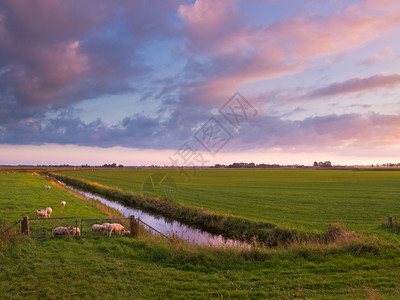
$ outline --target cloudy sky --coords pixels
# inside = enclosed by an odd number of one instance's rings
[[[312,164],[314,160],[330,160],[335,164],[368,164],[400,161],[400,2],[396,0],[323,1],[311,0],[198,0],[194,1],[160,0],[84,0],[2,0],[0,4],[0,164],[99,164],[115,162],[127,165],[171,164],[230,163],[235,161]]]

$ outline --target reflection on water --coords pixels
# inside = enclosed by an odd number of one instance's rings
[[[116,202],[108,200],[103,197],[79,190],[67,185],[59,181],[63,185],[72,190],[83,195],[88,198],[97,200],[106,205],[119,211],[127,217],[133,215],[162,233],[166,235],[174,234],[180,238],[193,242],[200,245],[227,246],[232,246],[247,247],[250,245],[239,241],[225,238],[221,235],[215,235],[199,229],[194,228],[176,221],[172,221],[168,220],[162,216],[151,215],[141,210],[128,207]]]

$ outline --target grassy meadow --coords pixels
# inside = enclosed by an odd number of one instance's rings
[[[367,235],[366,240],[344,240],[328,245],[312,244],[306,245],[294,244],[284,248],[255,247],[251,249],[235,248],[217,248],[193,245],[180,241],[168,240],[158,237],[143,236],[138,239],[122,238],[111,239],[79,238],[40,239],[20,236],[15,232],[0,235],[0,298],[9,299],[35,298],[60,299],[163,299],[167,298],[180,299],[242,299],[277,298],[282,299],[305,298],[366,298],[375,299],[400,297],[400,253],[398,249],[397,231],[392,231],[393,240],[387,237],[382,241],[379,236]],[[45,178],[25,173],[8,174],[0,173],[0,229],[26,215],[34,218],[34,210],[38,208],[53,207],[53,217],[75,215],[79,218],[93,218],[107,216],[105,212],[55,186],[49,191],[42,187],[50,184]],[[240,211],[246,205],[227,200],[220,206],[215,201],[223,198],[221,191],[231,191],[230,195],[235,195],[235,191],[245,194],[244,184],[237,186],[239,182],[252,181],[248,176],[258,171],[249,171],[242,181],[236,181],[236,188],[229,170],[209,170],[220,171],[218,181],[206,177],[208,169],[198,173],[191,185],[184,186],[178,179],[178,201],[193,201],[188,203],[251,218],[251,211]],[[142,179],[155,170],[139,170],[135,178],[134,170],[76,172],[75,176],[98,176],[97,182],[134,190],[140,186]],[[280,184],[286,185],[286,195],[292,195],[292,202],[301,201],[300,194],[306,194],[306,186],[312,186],[312,177],[298,179],[294,177],[281,179]],[[388,211],[395,208],[389,196],[397,188],[392,177],[384,175],[370,187],[369,194],[375,189],[376,195],[382,186],[389,189],[388,194],[383,193],[379,199],[384,200]],[[263,182],[272,189],[273,181],[279,182],[277,175],[290,173],[266,173],[253,182],[254,192],[249,194],[248,199],[262,199]],[[287,216],[293,226],[305,224],[319,215],[315,209],[311,217],[297,213],[302,208],[300,204],[293,208],[287,207]],[[188,196],[191,188],[201,194],[207,181],[215,193],[220,190],[218,198],[209,197],[201,203],[200,196],[184,199],[182,189]],[[333,198],[328,197],[333,191],[329,184],[346,187],[345,180],[323,178],[312,173],[330,192],[324,193],[321,201],[327,197],[334,206]],[[360,188],[350,199],[358,199],[359,195],[368,195],[360,187],[369,187],[367,176],[381,176],[364,174],[365,176],[353,181],[353,186],[358,184]],[[369,215],[377,217],[375,223],[370,224],[362,217],[354,215],[354,223],[358,220],[370,230],[380,225],[379,214],[370,209]],[[268,216],[273,214],[257,212],[255,218],[271,221]],[[298,186],[304,185],[297,195],[293,189],[288,189],[292,181]],[[268,207],[268,202],[260,201],[251,203]],[[68,204],[64,211],[59,204],[62,199]],[[277,187],[272,195],[278,200],[279,191]],[[322,227],[324,220],[322,216],[317,223]],[[254,211],[261,210],[253,207]]]
[[[188,184],[185,176],[179,174],[179,170],[167,169],[119,169],[117,170],[105,170],[66,172],[62,174],[81,178],[140,194],[144,180],[153,173],[164,173],[172,177],[176,184],[177,191],[173,201],[191,206],[248,219],[268,222],[278,225],[307,231],[320,230],[325,230],[330,223],[344,223],[352,230],[367,232],[373,232],[378,231],[389,215],[400,215],[400,171],[319,170],[311,169],[209,169],[199,170]]]

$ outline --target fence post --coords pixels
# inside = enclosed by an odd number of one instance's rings
[[[388,216],[387,225],[387,227],[393,227],[393,218],[390,216]]]
[[[135,238],[137,238],[139,235],[139,222],[136,220],[134,215],[131,215],[130,218],[130,224],[131,236]]]
[[[22,221],[21,224],[21,233],[25,235],[30,235],[29,226],[29,218],[28,216],[24,216]]]

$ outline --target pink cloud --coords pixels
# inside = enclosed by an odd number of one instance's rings
[[[369,66],[373,65],[374,64],[379,61],[389,58],[393,53],[393,49],[391,48],[386,48],[379,53],[371,56],[364,60],[360,62],[360,65]]]
[[[387,11],[400,10],[400,2],[396,0],[369,0],[365,2],[365,7],[372,9],[384,11]]]
[[[25,63],[31,66],[30,70],[23,66],[15,66],[14,73],[14,82],[16,83],[15,92],[18,97],[22,100],[30,100],[25,103],[29,105],[41,103],[46,104],[52,103],[63,92],[66,87],[70,86],[79,81],[85,76],[88,70],[89,58],[84,54],[79,51],[79,41],[72,41],[67,43],[62,43],[43,49],[31,49],[29,53],[26,52]]]
[[[400,85],[400,73],[388,74],[382,73],[380,74],[365,78],[354,78],[341,82],[334,83],[322,88],[316,89],[312,91],[304,97],[309,99],[329,96],[333,96],[345,94],[350,94],[360,92],[365,92],[374,90],[380,88],[387,87],[391,87],[395,86]]]
[[[207,53],[213,71],[203,75],[208,79],[207,87],[219,91],[237,89],[242,84],[259,80],[272,78],[303,71],[318,57],[345,53],[361,45],[374,39],[384,33],[397,28],[400,24],[400,14],[383,8],[375,3],[365,3],[361,5],[354,5],[327,17],[312,16],[308,17],[295,16],[285,21],[275,22],[265,26],[259,26],[247,27],[241,24],[238,28],[229,27],[229,12],[236,9],[234,0],[223,4],[229,8],[224,11],[218,1],[207,1],[197,0],[193,6],[187,5],[180,9],[180,15],[185,23],[187,31],[186,43],[192,46],[186,50]],[[220,26],[228,27],[230,30],[220,31]],[[217,32],[218,38],[214,38],[213,33]],[[206,17],[210,13],[210,23]]]
[[[366,115],[352,114],[339,115],[333,114],[331,115],[316,117],[310,117],[303,120],[285,120],[265,115],[257,117],[251,124],[244,125],[241,131],[245,132],[245,135],[240,135],[231,143],[236,152],[249,149],[269,149],[278,148],[286,152],[311,151],[345,151],[349,149],[368,147],[373,148],[400,147],[400,114],[370,114]],[[260,132],[262,132],[262,138],[260,138]]]
[[[234,28],[238,26],[239,12],[235,5],[237,1],[235,0],[220,1],[210,0],[196,0],[194,4],[190,5],[180,5],[178,9],[179,15],[185,23],[185,29],[190,38],[185,41],[187,50],[194,51],[205,50],[202,45],[208,46],[210,43],[217,42],[217,39],[225,35]]]

